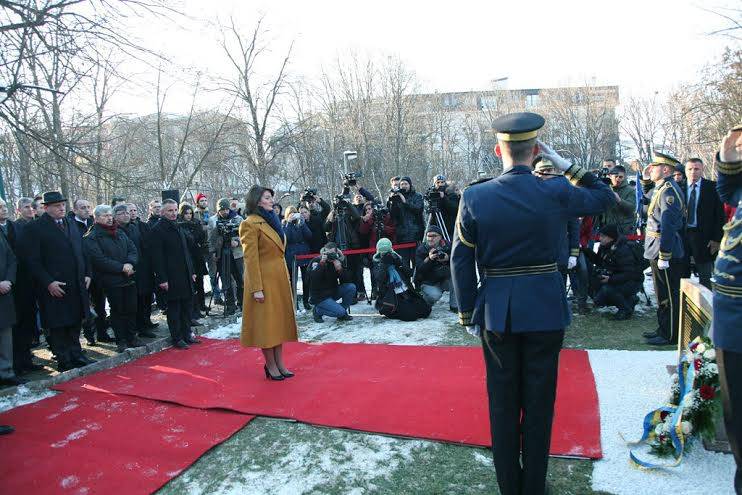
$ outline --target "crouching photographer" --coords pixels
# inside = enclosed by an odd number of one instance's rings
[[[413,290],[411,280],[412,271],[403,260],[401,256],[393,250],[391,241],[385,237],[378,241],[376,248],[377,251],[373,258],[372,272],[378,285],[379,297],[376,301],[375,306],[379,313],[389,318],[405,321],[414,321],[420,318],[426,318],[431,312],[431,308],[420,295]]]
[[[334,243],[329,242],[320,251],[321,255],[311,260],[309,267],[310,291],[310,300],[314,307],[312,308],[314,321],[323,323],[323,316],[330,316],[342,321],[353,320],[348,311],[356,292],[356,286],[351,282],[352,274],[343,266],[344,258],[342,253]],[[337,300],[342,300],[339,305]]]
[[[641,288],[643,281],[642,266],[630,244],[619,232],[618,228],[614,223],[602,227],[599,233],[599,240],[600,246],[597,253],[588,250],[584,251],[589,260],[595,265],[591,281],[591,292],[596,306],[615,306],[619,310],[614,317],[617,321],[631,318],[634,312],[634,307],[638,300],[637,294]]]
[[[449,307],[451,311],[458,312],[456,301],[451,282],[450,259],[450,244],[443,239],[441,228],[435,225],[430,225],[427,230],[425,241],[418,248],[416,252],[416,269],[414,278],[415,284],[420,290],[423,298],[428,305],[433,306],[442,296],[444,291],[449,291]]]

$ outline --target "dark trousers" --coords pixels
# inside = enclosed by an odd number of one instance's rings
[[[16,309],[17,323],[13,326],[12,333],[13,357],[14,367],[19,370],[28,365],[32,364],[32,354],[31,350],[34,337],[38,331],[35,299],[31,293],[25,293],[22,295],[16,293]]]
[[[200,311],[206,307],[205,301],[204,274],[200,275],[196,274],[195,286],[196,292],[194,296],[194,301],[193,303],[194,311]]]
[[[136,286],[132,284],[124,287],[115,287],[106,289],[106,293],[109,302],[111,315],[111,323],[117,344],[127,344],[132,342],[136,336],[137,296]]]
[[[301,275],[303,292],[302,293],[302,301],[305,306],[309,304],[310,294],[310,282],[307,271],[307,265],[296,265]],[[298,274],[293,273],[293,264],[291,261],[287,261],[287,269],[289,273],[290,280],[292,284],[292,288],[296,289],[298,282]],[[296,297],[296,290],[294,295]],[[303,260],[303,262],[307,262]]]
[[[493,457],[501,495],[544,495],[557,381],[559,355],[564,335],[564,330],[546,332],[510,333],[510,325],[508,320],[505,335],[483,330],[482,339],[487,378]]]
[[[683,261],[674,259],[670,260],[670,266],[665,270],[660,270],[657,265],[658,260],[651,260],[651,265],[654,288],[658,303],[657,315],[658,323],[658,335],[671,342],[676,343],[678,337],[680,280],[683,268]]]
[[[152,304],[153,300],[153,295],[150,291],[146,293],[137,293],[137,304],[135,320],[135,325],[138,332],[145,330],[151,321]]]
[[[683,278],[689,278],[691,274],[691,255],[694,260],[695,271],[698,275],[701,284],[711,290],[712,288],[710,280],[713,269],[713,261],[698,262],[699,254],[703,258],[707,258],[710,253],[697,253],[694,248],[698,245],[706,245],[700,238],[699,232],[694,228],[688,228],[684,241],[685,254],[684,265],[682,275]]]
[[[586,257],[581,251],[577,259],[577,266],[568,272],[569,274],[570,285],[574,296],[578,303],[579,304],[585,304],[587,300],[588,284],[588,271]]]
[[[633,313],[635,300],[636,295],[640,288],[640,283],[632,281],[619,284],[604,284],[601,286],[593,299],[596,306],[614,306],[620,311],[626,313]]]
[[[728,438],[736,463],[736,471],[734,481],[736,495],[742,495],[742,354],[716,347],[716,358],[719,369],[719,375],[721,387],[725,426]]]
[[[89,290],[91,305],[97,316],[95,318],[95,327],[97,335],[99,336],[106,332],[107,327],[106,318],[106,296],[103,288],[94,281],[92,281]]]
[[[167,301],[167,322],[173,344],[179,340],[184,340],[190,336],[191,307],[192,303],[192,298],[187,298],[183,299],[171,299]]]
[[[82,357],[82,349],[79,341],[81,324],[71,326],[52,328],[47,330],[47,341],[57,361],[61,365],[68,365],[75,360]]]
[[[412,247],[414,248],[401,249],[397,251],[402,259],[403,266],[407,266],[415,269],[415,255],[416,247]],[[412,242],[417,242],[415,241],[401,241],[397,244],[404,244]]]

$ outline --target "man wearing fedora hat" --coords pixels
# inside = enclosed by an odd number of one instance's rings
[[[38,289],[38,299],[42,325],[47,331],[47,341],[58,362],[58,370],[63,371],[95,362],[83,354],[80,344],[80,332],[82,321],[89,312],[88,289],[90,282],[90,268],[83,254],[81,237],[75,234],[65,217],[65,204],[67,200],[59,191],[48,191],[42,195],[43,214],[27,227],[24,242],[27,253],[27,262]]]

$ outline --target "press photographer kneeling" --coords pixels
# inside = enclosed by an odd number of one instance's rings
[[[443,239],[441,228],[435,225],[430,225],[427,230],[425,241],[418,248],[416,252],[416,269],[414,278],[415,284],[420,290],[422,296],[426,303],[431,306],[441,299],[444,291],[449,291],[449,307],[451,311],[457,312],[457,305],[451,282],[450,259],[450,244]]]
[[[412,270],[406,264],[400,255],[393,250],[391,240],[382,237],[377,243],[377,251],[373,258],[372,272],[378,286],[379,297],[376,301],[375,306],[379,313],[387,317],[404,321],[414,321],[420,318],[426,318],[431,312],[431,308],[413,288],[411,281]]]
[[[634,307],[638,300],[637,294],[640,290],[643,282],[643,274],[641,265],[629,242],[624,236],[619,234],[617,226],[609,223],[601,228],[599,238],[600,247],[597,253],[585,249],[586,256],[595,266],[592,271],[591,284],[591,293],[595,306],[615,306],[618,310],[614,317],[617,321],[631,318],[634,312]]]
[[[353,319],[347,312],[356,294],[356,286],[351,282],[352,274],[342,265],[345,259],[342,253],[333,242],[329,242],[320,250],[321,256],[312,259],[309,266],[310,292],[310,301],[314,306],[312,310],[315,322],[323,322],[323,316],[330,316],[342,321]],[[342,301],[339,305],[338,300]]]

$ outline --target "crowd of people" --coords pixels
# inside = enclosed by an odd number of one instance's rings
[[[112,198],[111,205],[101,204],[94,207],[85,199],[70,201],[57,191],[49,191],[36,198],[21,197],[16,204],[16,219],[11,221],[8,205],[0,199],[0,385],[16,385],[23,382],[22,374],[44,368],[33,360],[32,349],[40,344],[42,335],[51,350],[59,371],[85,366],[95,361],[81,346],[81,332],[90,346],[106,343],[114,344],[118,352],[146,345],[146,340],[157,337],[153,330],[159,325],[151,320],[154,303],[165,314],[172,343],[176,348],[185,349],[199,342],[192,329],[207,310],[204,280],[208,274],[214,289],[213,302],[224,305],[226,315],[234,314],[242,305],[243,277],[242,251],[237,230],[242,220],[236,199],[225,198],[218,201],[216,215],[210,215],[207,197],[201,194],[196,197],[195,206],[170,199],[150,201],[146,220],[141,218],[137,206],[120,197]]]

